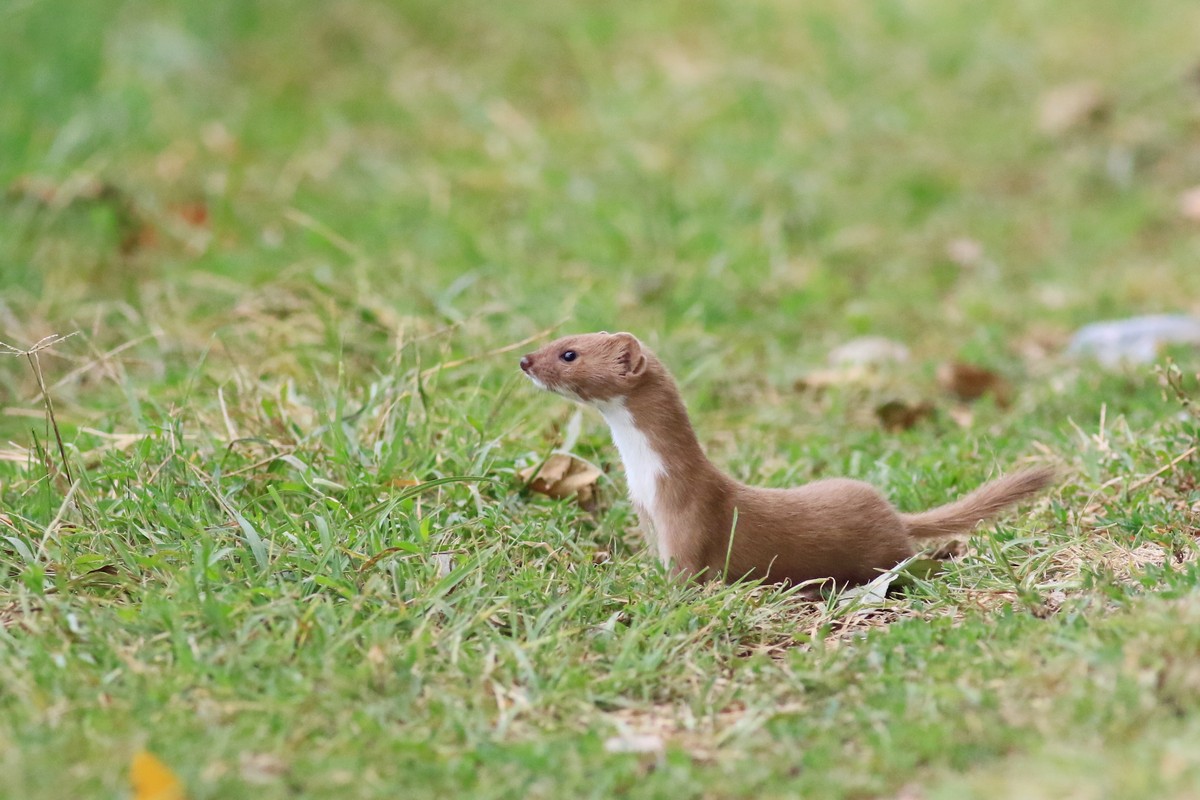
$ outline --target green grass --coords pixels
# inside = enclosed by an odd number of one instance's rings
[[[23,349],[53,333],[76,335],[28,359],[0,359],[0,797],[129,797],[128,759],[145,746],[182,776],[191,798],[592,797],[1192,797],[1200,775],[1200,497],[1195,406],[1200,358],[1180,351],[1178,394],[1150,366],[1109,373],[1061,356],[1068,334],[1084,321],[1151,311],[1200,310],[1200,235],[1176,204],[1197,177],[1196,5],[1185,1],[1026,3],[781,2],[603,3],[101,3],[19,0],[0,9],[0,341]],[[515,367],[522,340],[596,329],[636,331],[675,369],[712,457],[744,480],[777,487],[836,473],[872,480],[907,510],[933,506],[1022,461],[1058,463],[1064,478],[1052,495],[980,534],[945,572],[879,604],[805,603],[775,588],[673,585],[642,551],[615,451],[599,419],[587,414],[574,453],[606,467],[598,513],[522,492],[517,473],[560,445],[576,409],[525,384]],[[799,390],[833,346],[865,333],[904,341],[914,358],[868,379]],[[1102,86],[1108,114],[1056,136],[1038,130],[1038,103],[1047,89],[1087,78]],[[1014,386],[1011,405],[982,400],[963,412],[936,382],[937,365],[956,359],[998,370]],[[890,400],[933,402],[938,414],[899,434],[882,431],[874,409]],[[608,753],[606,740],[635,733],[661,736],[662,754]],[[44,374],[68,460],[62,463],[34,369]],[[978,242],[983,258],[961,267],[946,252],[957,238]]]

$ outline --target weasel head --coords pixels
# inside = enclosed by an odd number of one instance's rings
[[[521,358],[520,365],[525,374],[539,387],[580,402],[591,404],[628,396],[644,381],[650,369],[652,356],[632,334],[601,332],[563,337]]]

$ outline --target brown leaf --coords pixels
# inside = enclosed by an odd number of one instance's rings
[[[8,196],[24,199],[58,210],[86,203],[108,207],[116,217],[120,252],[125,255],[156,245],[157,233],[154,226],[146,220],[132,197],[114,184],[78,172],[60,183],[34,176],[22,176],[8,187]]]
[[[577,502],[582,509],[590,514],[595,515],[598,509],[597,496],[594,484],[580,488],[577,493]]]
[[[885,403],[876,408],[876,414],[885,429],[891,432],[895,432],[910,429],[920,422],[933,416],[935,409],[932,403],[925,401],[915,404],[910,404],[900,400],[893,400]]]
[[[555,498],[563,498],[578,494],[581,504],[592,499],[592,488],[602,473],[599,469],[584,461],[563,453],[554,453],[540,468],[533,466],[520,471],[517,475],[534,491]]]
[[[135,228],[128,231],[122,238],[119,246],[122,253],[128,255],[137,251],[150,249],[156,247],[159,241],[159,234],[157,228],[149,222],[145,222]]]
[[[968,402],[975,401],[989,393],[995,397],[997,405],[1003,408],[1009,406],[1011,399],[1011,388],[1007,381],[997,373],[982,367],[961,362],[954,362],[939,366],[938,379],[944,389],[959,399]]]
[[[1081,81],[1052,88],[1043,94],[1038,108],[1038,124],[1041,131],[1054,136],[1060,136],[1078,128],[1102,122],[1109,115],[1110,103],[1101,85],[1093,81]]]
[[[1186,219],[1193,222],[1200,222],[1200,185],[1187,190],[1180,195],[1179,202],[1179,212]]]
[[[207,206],[202,202],[188,202],[175,205],[171,209],[176,218],[188,225],[194,227],[207,227],[209,220],[209,212]]]

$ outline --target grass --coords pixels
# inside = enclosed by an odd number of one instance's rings
[[[1176,352],[1177,366],[1106,372],[1060,355],[1071,330],[1096,318],[1200,308],[1200,237],[1176,202],[1197,181],[1196,7],[1181,0],[988,4],[711,2],[650,5],[314,2],[88,4],[27,0],[0,9],[5,91],[0,99],[0,341],[24,350],[50,334],[76,334],[37,355],[64,444],[61,456],[32,363],[18,356],[0,359],[0,797],[129,797],[128,759],[145,746],[180,774],[192,798],[361,797],[1190,797],[1200,775],[1200,632],[1195,352]],[[977,536],[944,572],[880,603],[805,603],[773,587],[673,585],[642,551],[607,431],[587,415],[573,452],[606,468],[598,512],[523,492],[517,474],[562,443],[576,410],[519,380],[514,342],[600,328],[637,331],[674,367],[712,457],[742,479],[776,487],[836,473],[872,480],[907,510],[933,506],[1022,461],[1058,463],[1064,480],[1050,496]],[[835,345],[866,333],[904,341],[914,357],[863,380],[798,389]],[[1045,91],[1086,78],[1099,84],[1106,115],[1051,135],[1036,124]],[[955,360],[986,366],[1012,383],[1012,404],[958,404],[936,381],[937,365]],[[874,410],[890,400],[932,403],[937,413],[906,431],[882,430]],[[658,735],[662,752],[609,753],[609,739]],[[981,255],[952,258],[947,246],[965,238]]]

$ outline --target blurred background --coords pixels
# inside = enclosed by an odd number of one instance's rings
[[[1017,372],[1062,349],[1080,324],[1145,312],[1200,312],[1200,6],[1186,0],[1035,2],[567,2],[124,2],[11,1],[0,8],[0,341],[23,348],[51,333],[81,332],[46,356],[64,407],[90,420],[137,410],[137,398],[236,370],[268,382],[336,367],[352,378],[384,370],[411,341],[434,343],[432,359],[479,355],[546,330],[628,329],[691,358],[677,368],[778,389],[825,363],[832,348],[867,334],[901,344],[923,365],[956,358]],[[28,364],[0,358],[0,406],[36,408]],[[484,383],[511,379],[508,355],[483,365]],[[27,426],[8,415],[0,433]]]

